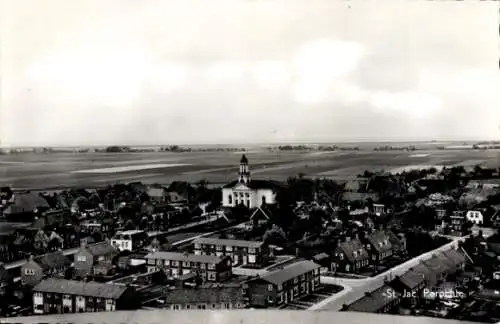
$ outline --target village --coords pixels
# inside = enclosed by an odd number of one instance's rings
[[[195,184],[176,182],[165,185],[146,185],[139,182],[114,184],[103,188],[77,188],[55,191],[16,191],[2,186],[0,194],[0,281],[1,316],[10,316],[143,309],[255,309],[259,308],[348,311],[419,315],[489,322],[500,322],[500,236],[495,233],[500,225],[500,175],[497,169],[455,167],[406,171],[396,174],[369,171],[345,182],[307,177],[300,174],[283,182],[252,178],[250,160],[243,155],[234,181],[218,189],[203,180]]]

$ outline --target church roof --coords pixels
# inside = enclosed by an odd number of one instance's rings
[[[240,163],[244,163],[248,164],[248,160],[245,154],[243,154],[241,158]]]
[[[251,181],[245,184],[245,185],[251,189],[277,189],[280,185],[278,182],[269,180],[251,180]],[[232,188],[236,186],[236,185],[240,183],[238,180],[229,183],[222,188]]]

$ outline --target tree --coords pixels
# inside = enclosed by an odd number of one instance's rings
[[[198,217],[202,215],[203,213],[202,209],[201,208],[197,206],[197,207],[193,208],[195,209],[191,211],[191,217]]]
[[[275,225],[273,225],[273,227],[265,232],[264,235],[263,239],[265,243],[278,245],[283,244],[287,242],[287,237],[284,231],[279,227]]]
[[[163,270],[161,270],[154,273],[153,274],[151,278],[152,284],[156,285],[160,285],[164,284],[167,278],[167,277]]]

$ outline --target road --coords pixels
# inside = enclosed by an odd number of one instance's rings
[[[416,266],[422,261],[429,259],[436,253],[445,251],[453,247],[457,247],[459,241],[464,241],[466,237],[460,237],[434,250],[425,253],[374,277],[362,279],[354,279],[327,277],[321,277],[321,283],[334,284],[343,286],[344,290],[326,299],[319,303],[312,306],[309,310],[323,310],[340,311],[344,304],[348,305],[363,297],[366,292],[370,292],[383,286],[385,278],[391,279],[406,272],[412,267]]]

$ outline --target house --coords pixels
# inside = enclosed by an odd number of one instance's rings
[[[166,194],[167,202],[170,204],[180,204],[187,203],[188,201],[188,197],[185,196],[178,192],[174,191],[167,191]]]
[[[151,201],[155,202],[159,202],[164,203],[162,202],[167,202],[167,189],[161,186],[153,186],[149,188],[148,187],[147,193],[151,200]]]
[[[373,204],[373,212],[376,216],[380,216],[386,213],[386,208],[384,204]]]
[[[269,256],[269,249],[267,244],[263,242],[224,239],[206,238],[199,238],[194,241],[194,254],[199,255],[231,256],[233,266],[245,264],[251,266],[259,268],[263,266]]]
[[[364,177],[366,178],[360,177],[349,181],[345,183],[344,188],[345,191],[350,192],[368,192],[369,187],[371,179],[371,178]]]
[[[440,220],[444,218],[446,215],[447,217],[447,213],[446,209],[438,208],[435,209],[437,219]]]
[[[344,192],[342,196],[342,200],[349,202],[366,202],[370,200],[375,202],[380,200],[380,196],[376,193],[364,192],[353,192],[347,191],[349,192]]]
[[[463,251],[461,250],[455,249],[453,248],[439,254],[451,261],[450,272],[453,273],[464,270],[468,260],[467,257]]]
[[[495,228],[500,228],[500,205],[492,205],[491,208],[493,209],[493,213],[491,217],[492,226]]]
[[[480,210],[468,210],[466,214],[466,220],[474,224],[478,225],[482,225],[484,222],[484,216],[482,211]]]
[[[383,286],[371,292],[365,294],[365,296],[351,304],[344,310],[348,311],[357,312],[380,313],[391,313],[396,310],[400,303],[402,299],[402,294],[396,291],[388,285],[383,285]]]
[[[48,226],[59,226],[66,223],[70,216],[70,209],[51,209],[46,211],[35,217],[35,219],[32,224],[32,227],[42,229]]]
[[[70,267],[71,261],[60,251],[49,253],[36,257],[30,256],[29,260],[21,267],[21,277],[22,283],[32,286],[36,285],[47,276],[64,276],[66,270]]]
[[[395,276],[397,277],[388,284],[396,291],[402,294],[406,297],[411,296],[413,298],[403,298],[405,304],[414,305],[416,304],[421,296],[420,295],[422,291],[427,285],[428,280],[432,275],[431,271],[423,264],[420,264],[415,267],[410,269],[406,272],[400,276]]]
[[[342,198],[344,201],[353,202],[366,202],[370,200],[374,202],[379,201],[379,195],[375,192],[370,191],[371,182],[371,178],[356,178],[345,183],[344,188],[344,192]]]
[[[329,271],[332,264],[332,261],[331,256],[326,253],[322,252],[312,256],[312,261],[320,265],[322,270],[327,271]]]
[[[249,295],[249,305],[256,307],[276,307],[284,305],[303,296],[309,295],[319,287],[320,281],[320,268],[321,266],[311,261],[299,261],[286,266],[278,270],[266,273],[257,278],[250,280],[242,290]]]
[[[276,195],[278,184],[274,182],[265,180],[252,180],[250,176],[250,171],[247,158],[244,154],[240,161],[240,165],[238,175],[238,180],[232,182],[223,187],[222,192],[222,207],[234,207],[241,204],[251,209],[267,204],[274,204],[276,199]]]
[[[0,297],[4,296],[7,294],[8,290],[11,285],[13,281],[12,275],[5,268],[3,264],[0,264]]]
[[[397,234],[390,230],[386,232],[388,236],[393,249],[393,254],[398,255],[406,254],[406,239],[404,234],[403,233]]]
[[[428,286],[435,286],[443,282],[448,274],[452,271],[453,265],[451,264],[451,260],[441,255],[435,255],[428,259],[422,262],[430,271],[430,275],[426,277]]]
[[[21,193],[15,193],[12,197],[13,202],[7,205],[7,207],[3,210],[3,214],[6,219],[10,221],[34,221],[36,214],[42,213],[50,208],[49,204],[43,197],[36,193],[32,192],[23,192]]]
[[[98,312],[131,309],[137,308],[137,299],[133,288],[125,286],[105,283],[87,282],[50,278],[41,282],[33,288],[33,313],[38,314],[65,313]]]
[[[370,257],[374,264],[378,264],[382,263],[385,259],[390,258],[393,254],[393,247],[389,235],[385,231],[381,230],[376,230],[366,235],[364,241],[365,245],[365,249],[367,250]]]
[[[248,230],[254,227],[257,227],[262,226],[266,224],[272,223],[272,212],[268,206],[258,206],[253,212],[250,216],[248,221],[245,226]]]
[[[454,211],[450,217],[450,226],[452,230],[452,231],[456,232],[460,235],[462,235],[463,227],[467,220],[464,211]]]
[[[131,230],[127,231],[119,231],[112,237],[111,242],[112,246],[113,246],[120,251],[126,251],[124,250],[133,251],[149,245],[149,238],[146,232],[141,230]]]
[[[146,256],[148,272],[153,272],[161,270],[169,277],[178,278],[178,277],[192,272],[197,274],[205,281],[221,281],[230,277],[232,273],[231,260],[230,256],[224,256],[200,255],[172,252],[160,252],[158,251],[147,254]]]
[[[220,284],[204,284],[195,288],[180,288],[171,290],[167,290],[164,297],[165,301],[164,307],[173,310],[182,310],[197,309],[201,310],[210,309],[239,309],[246,308],[249,300],[242,294],[242,286],[239,284],[228,284],[224,285]]]
[[[334,261],[332,266],[335,270],[333,271],[341,272],[354,273],[359,271],[359,270],[368,266],[370,262],[370,256],[363,245],[361,241],[357,238],[351,239],[350,237],[346,237],[345,241],[339,243],[334,253]]]
[[[74,269],[76,277],[84,277],[88,275],[98,275],[100,271],[95,271],[96,269],[99,270],[99,265],[106,264],[112,264],[113,260],[119,253],[119,251],[111,245],[109,241],[105,241],[90,245],[82,244],[78,252],[74,256]]]

